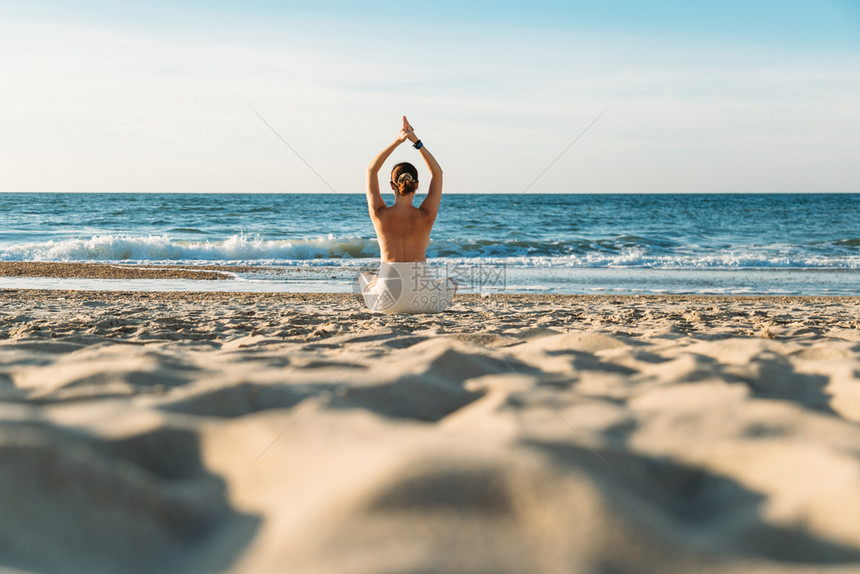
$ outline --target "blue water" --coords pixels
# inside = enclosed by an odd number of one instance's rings
[[[427,258],[443,272],[459,277],[466,291],[585,293],[723,293],[860,294],[860,194],[662,195],[480,195],[444,195]],[[220,264],[274,267],[275,271],[237,274],[235,289],[347,291],[357,270],[377,266],[379,253],[363,195],[310,194],[0,194],[0,261],[88,261],[133,263]],[[0,277],[0,286],[21,286],[21,280]],[[90,283],[64,280],[66,285],[87,287]]]

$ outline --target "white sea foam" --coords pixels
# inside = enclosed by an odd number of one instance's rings
[[[378,251],[376,239],[324,237],[300,240],[267,240],[258,236],[234,235],[222,241],[190,241],[176,240],[164,235],[133,236],[121,235],[98,235],[87,239],[77,238],[5,245],[0,245],[0,260],[11,261],[146,261],[269,262],[299,260],[329,259],[344,257],[372,257]]]
[[[643,245],[606,247],[607,242],[591,243],[586,242],[542,244],[537,242],[453,240],[432,241],[427,253],[430,259],[447,265],[582,268],[727,269],[860,269],[860,253],[838,249],[824,251],[802,246],[783,245],[745,246],[718,250],[692,246],[665,246]],[[0,244],[0,261],[94,261],[218,263],[252,264],[364,266],[379,260],[379,249],[376,238],[323,236],[305,239],[273,240],[257,236],[237,234],[222,240],[179,240],[166,235],[135,236],[120,234],[103,234],[90,237]]]

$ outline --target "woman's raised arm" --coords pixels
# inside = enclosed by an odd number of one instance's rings
[[[437,214],[441,198],[442,184],[442,171],[441,167],[423,143],[419,148],[420,153],[431,173],[431,178],[427,195],[419,208],[434,220]],[[403,116],[403,128],[401,135],[405,134],[406,138],[414,144],[420,141],[415,135],[412,127],[408,122],[407,118]]]
[[[372,217],[378,213],[380,209],[385,208],[386,204],[382,198],[379,187],[378,172],[386,160],[391,154],[401,143],[407,139],[407,135],[405,129],[403,129],[396,140],[390,144],[375,157],[368,166],[366,178],[366,196],[369,212]],[[406,125],[404,115],[404,126]]]

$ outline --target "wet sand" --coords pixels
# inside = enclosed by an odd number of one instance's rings
[[[102,263],[21,262],[20,262],[0,262],[0,277],[40,277],[102,279],[171,279],[216,280],[233,279],[233,274],[252,271],[261,271],[261,267],[203,265],[188,267],[169,265],[110,264]]]

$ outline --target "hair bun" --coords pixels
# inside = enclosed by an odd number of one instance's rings
[[[391,173],[391,183],[400,195],[407,195],[415,192],[418,186],[418,173],[414,166],[407,162],[402,162],[394,166]]]

